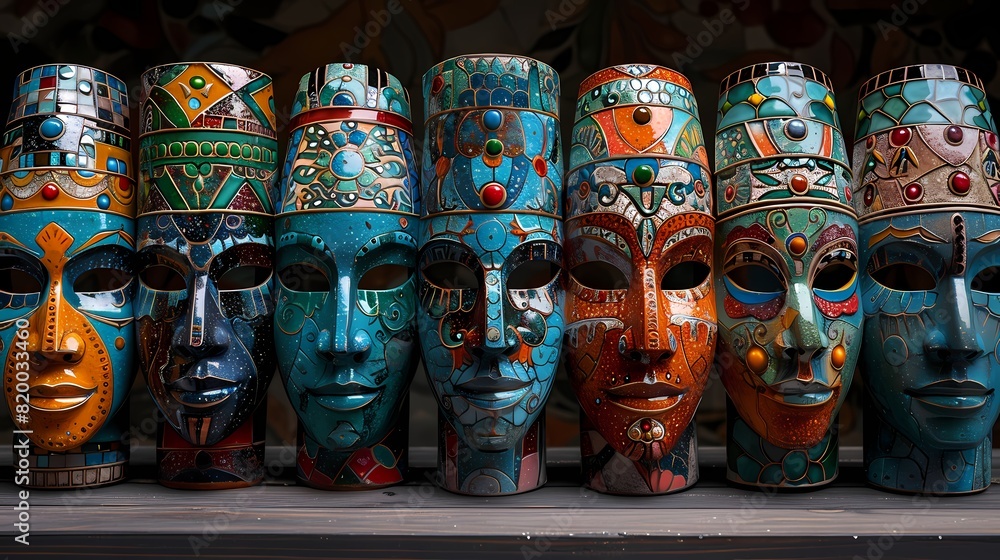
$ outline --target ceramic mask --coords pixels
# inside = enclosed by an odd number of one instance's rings
[[[830,81],[821,71],[799,63],[775,62],[754,65],[730,74],[721,84],[715,152],[717,200],[716,287],[720,334],[716,358],[729,399],[727,442],[727,477],[733,483],[758,487],[815,487],[831,482],[838,473],[836,418],[852,380],[860,348],[862,316],[858,283],[858,223],[850,205],[853,184]]]
[[[135,313],[140,344],[139,361],[150,392],[163,417],[158,452],[160,482],[168,486],[198,488],[224,488],[253,485],[263,477],[263,433],[265,408],[261,405],[275,367],[272,327],[273,208],[271,198],[275,186],[277,161],[271,78],[254,70],[231,65],[194,63],[159,66],[146,71],[142,78],[138,244],[139,285]]]
[[[962,494],[984,490],[991,481],[991,430],[998,417],[996,348],[1000,337],[1000,206],[997,132],[980,79],[964,69],[941,65],[923,65],[893,69],[874,77],[861,87],[858,125],[853,160],[858,183],[853,199],[861,224],[861,300],[866,318],[862,359],[867,390],[864,451],[868,482],[878,488],[914,493]]]
[[[425,125],[421,188],[422,210],[418,233],[418,325],[422,353],[432,391],[440,406],[439,470],[444,488],[466,494],[506,494],[533,490],[545,482],[543,411],[553,383],[563,337],[562,227],[561,222],[562,173],[557,105],[559,90],[558,75],[548,66],[532,59],[503,55],[469,55],[442,62],[424,74]]]
[[[93,68],[73,65],[45,65],[26,70],[16,78],[13,103],[0,149],[0,344],[4,358],[4,392],[15,427],[15,459],[27,454],[28,472],[15,477],[15,483],[28,487],[59,488],[102,486],[125,479],[128,459],[128,406],[124,406],[135,375],[132,319],[135,197],[130,158],[128,99],[125,85],[114,76]]]
[[[373,67],[346,63],[326,65],[302,77],[293,109],[292,128],[276,223],[278,292],[274,331],[279,369],[287,393],[299,420],[298,478],[305,484],[326,489],[378,488],[402,482],[406,473],[408,391],[417,363],[416,302],[417,168],[412,155],[409,95],[396,78]]]
[[[599,491],[623,494],[662,494],[688,487],[698,479],[693,418],[708,380],[716,339],[716,310],[711,278],[714,224],[709,166],[696,104],[687,77],[658,66],[630,65],[603,69],[581,83],[571,147],[566,204],[566,265],[570,272],[567,300],[566,367],[582,408],[581,448],[585,481]]]

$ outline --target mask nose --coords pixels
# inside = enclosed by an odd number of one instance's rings
[[[973,309],[963,277],[953,277],[941,285],[939,301],[941,306],[937,311],[938,320],[928,331],[924,344],[924,354],[930,361],[941,364],[969,363],[983,356],[985,352],[977,336],[972,323]]]
[[[819,313],[812,298],[811,290],[803,283],[795,283],[789,295],[788,308],[783,321],[786,325],[785,344],[785,356],[795,359],[809,360],[818,350],[826,348],[829,344],[828,338],[819,328]]]
[[[226,352],[230,346],[232,338],[230,333],[231,327],[219,308],[219,294],[204,274],[199,274],[192,283],[194,287],[190,292],[187,311],[175,333],[172,340],[172,351],[184,360],[193,360],[220,355]]]
[[[471,349],[472,353],[478,357],[487,355],[506,354],[516,349],[519,345],[519,341],[514,331],[514,326],[506,324],[507,317],[504,312],[505,285],[501,278],[501,269],[491,269],[486,271],[484,278],[484,295],[483,316],[478,320],[484,329],[481,336],[476,340],[468,339],[469,344],[475,344]]]
[[[366,362],[370,354],[372,343],[370,336],[366,331],[360,330],[348,335],[334,337],[328,329],[321,330],[317,337],[316,351],[319,356],[330,361],[352,361],[358,363]]]
[[[638,275],[639,285],[633,282],[633,288],[642,292],[641,305],[635,307],[630,322],[638,328],[629,327],[619,339],[619,351],[625,358],[645,364],[649,364],[668,359],[678,350],[678,340],[667,326],[669,321],[665,312],[667,306],[660,296],[661,290],[654,268],[646,268]]]
[[[666,331],[665,336],[659,336],[652,342],[647,336],[637,335],[636,330],[630,327],[620,336],[618,351],[627,359],[644,364],[651,364],[668,359],[676,353],[678,345],[676,338],[670,330]]]
[[[76,363],[82,359],[86,350],[86,343],[83,337],[75,331],[74,322],[78,315],[61,296],[62,288],[60,279],[53,279],[49,289],[48,305],[42,308],[33,318],[35,332],[33,338],[38,341],[37,348],[38,352],[48,360],[57,362]]]

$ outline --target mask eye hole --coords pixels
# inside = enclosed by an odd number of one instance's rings
[[[132,276],[125,271],[119,269],[109,268],[98,268],[96,269],[88,270],[78,276],[74,282],[73,287],[74,291],[81,293],[97,293],[114,291],[122,289],[132,281]]]
[[[874,280],[887,288],[897,291],[925,291],[932,290],[937,286],[934,276],[925,269],[917,265],[908,263],[893,263],[873,271],[871,275]]]
[[[184,277],[180,273],[170,266],[159,264],[154,264],[143,269],[139,275],[140,281],[149,288],[159,291],[178,291],[186,288],[186,282]]]
[[[990,266],[979,272],[973,279],[971,284],[971,288],[977,291],[995,294],[1000,294],[1000,266]]]
[[[381,291],[393,289],[399,287],[407,281],[412,273],[412,269],[403,265],[389,264],[382,264],[374,267],[366,272],[359,281],[358,285],[358,289],[363,290],[372,290]]]
[[[267,267],[252,265],[241,265],[232,268],[223,273],[218,279],[216,283],[217,287],[220,291],[231,291],[251,289],[259,286],[267,282],[271,274],[271,269]]]
[[[0,271],[0,290],[12,294],[24,294],[39,293],[41,290],[41,283],[32,275],[22,270],[16,269],[8,269]]]
[[[812,285],[816,289],[828,291],[840,291],[849,287],[853,282],[855,277],[856,271],[853,267],[840,263],[825,266],[817,275]]]
[[[524,262],[511,271],[507,281],[507,288],[513,290],[525,290],[542,288],[554,280],[560,271],[560,267],[551,261],[545,260],[534,260]]]
[[[739,288],[748,292],[767,293],[783,292],[785,288],[783,283],[776,273],[769,268],[755,264],[750,264],[736,267],[727,272],[725,276],[735,285]]]
[[[461,263],[454,261],[440,261],[429,264],[423,268],[422,275],[426,281],[440,288],[447,289],[474,289],[479,287],[479,283],[475,273],[472,269]]]
[[[693,289],[699,286],[707,280],[710,274],[711,270],[707,264],[697,261],[685,261],[676,264],[669,269],[663,277],[661,283],[661,289],[666,291],[687,290]]]
[[[588,289],[609,291],[614,290],[627,289],[629,283],[628,279],[619,268],[605,261],[590,261],[579,264],[570,270],[571,277],[580,284]]]
[[[279,281],[283,287],[291,291],[304,292],[330,292],[330,283],[325,273],[317,267],[308,263],[293,263],[281,269],[278,274]]]

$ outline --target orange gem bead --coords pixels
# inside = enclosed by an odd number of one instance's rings
[[[831,355],[831,364],[835,369],[840,370],[845,365],[847,356],[846,348],[842,345],[838,345],[833,348]]]
[[[747,367],[756,374],[761,374],[767,369],[769,361],[767,353],[761,348],[757,346],[753,346],[747,351],[746,358]]]

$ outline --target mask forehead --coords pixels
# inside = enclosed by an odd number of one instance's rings
[[[241,245],[258,245],[268,248],[274,246],[270,220],[262,217],[251,215],[216,213],[166,214],[140,217],[140,230],[142,234],[139,239],[138,250],[147,252],[155,248],[168,248],[186,257],[188,263],[194,270],[207,271],[215,257],[229,249]]]

